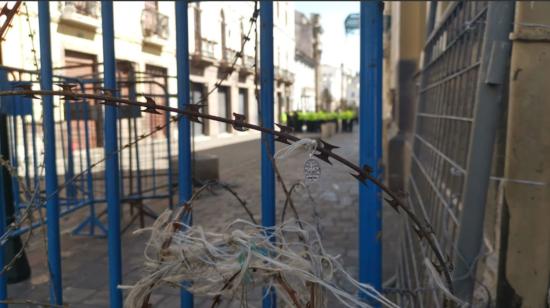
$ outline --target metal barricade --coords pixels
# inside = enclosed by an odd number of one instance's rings
[[[416,118],[416,126],[411,154],[411,170],[408,182],[408,202],[419,217],[423,217],[432,227],[441,251],[449,260],[448,267],[453,268],[453,284],[458,298],[470,302],[475,276],[475,267],[483,236],[483,219],[487,187],[489,182],[495,134],[502,106],[501,102],[506,80],[506,67],[510,52],[507,36],[513,21],[513,3],[483,2],[456,2],[451,4],[427,39],[424,49],[424,61],[420,76]],[[439,270],[432,263],[433,253],[426,249],[413,233],[410,226],[405,226],[402,240],[397,282],[400,304],[407,307],[439,307],[444,305],[445,294],[435,280],[433,272]]]

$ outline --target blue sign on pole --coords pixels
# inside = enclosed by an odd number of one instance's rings
[[[356,13],[352,13],[347,16],[344,22],[344,23],[346,34],[352,33],[353,31],[361,29],[360,28],[360,14]]]

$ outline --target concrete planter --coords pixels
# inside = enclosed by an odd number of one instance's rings
[[[335,134],[336,134],[337,130],[337,126],[336,123],[332,122],[329,122],[321,124],[321,138],[329,138]]]

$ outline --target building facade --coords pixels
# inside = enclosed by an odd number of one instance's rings
[[[291,107],[291,111],[315,111],[319,108],[318,104],[320,96],[320,65],[321,49],[320,39],[321,31],[318,15],[313,15],[309,18],[303,13],[295,11],[295,64],[294,68],[296,77],[294,85],[294,99]]]
[[[255,47],[255,30],[249,21],[254,11],[254,2],[229,2],[192,2],[188,6],[191,101],[204,103],[206,112],[225,117],[232,117],[233,112],[245,114],[250,122],[258,123],[258,111],[255,92],[254,65],[260,49]],[[114,2],[115,51],[117,62],[117,80],[128,83],[118,85],[123,97],[143,93],[156,96],[157,103],[178,106],[175,96],[177,92],[176,75],[175,8],[173,2],[153,1]],[[100,2],[92,1],[60,1],[50,3],[52,60],[55,74],[87,80],[86,91],[95,92],[100,85],[102,78],[102,46]],[[292,2],[275,2],[274,7],[275,66],[276,78],[275,109],[276,119],[290,104],[294,79],[292,69],[294,61],[294,11]],[[4,42],[4,65],[21,69],[37,70],[39,61],[38,38],[37,2],[25,2],[14,19]],[[211,121],[207,121],[203,124],[193,124],[194,145],[197,150],[258,138],[260,134],[253,132],[239,132],[227,125]],[[149,131],[167,120],[163,117],[130,111],[124,113],[128,119],[134,116],[142,118],[137,123],[139,132]],[[96,148],[102,148],[102,112],[95,112],[88,120],[93,132],[90,145]],[[56,113],[56,121],[63,121],[66,117],[64,110]],[[177,143],[177,131],[174,124],[170,142]],[[247,37],[251,39],[246,43],[242,57],[236,57]],[[130,133],[121,128],[121,135],[130,137]],[[35,33],[34,37],[29,37],[30,30]],[[137,81],[130,85],[131,80]]]
[[[329,65],[321,65],[322,78],[321,95],[320,100],[324,110],[332,111],[358,108],[359,102],[359,76],[356,71],[346,68],[342,64],[338,67]]]

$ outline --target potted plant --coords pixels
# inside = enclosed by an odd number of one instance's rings
[[[356,115],[354,111],[350,110],[346,110],[339,113],[339,117],[342,123],[342,131],[345,132],[352,132],[353,130],[353,121],[356,117]]]

